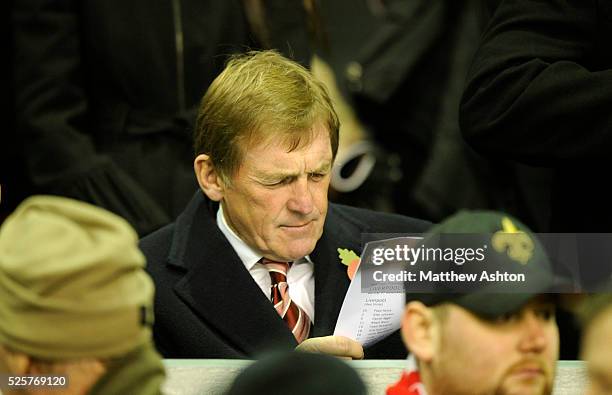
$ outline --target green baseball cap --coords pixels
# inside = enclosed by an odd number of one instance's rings
[[[479,279],[469,284],[454,281],[432,282],[431,291],[414,293],[407,288],[406,301],[418,300],[430,306],[448,302],[458,305],[482,317],[493,318],[519,310],[523,305],[537,295],[553,292],[560,287],[566,286],[568,282],[555,274],[550,260],[542,244],[529,228],[515,218],[501,212],[487,211],[470,211],[462,210],[430,229],[423,240],[422,249],[439,249],[455,252],[468,249],[475,251],[474,255],[484,258],[479,261],[464,262],[460,265],[449,264],[448,260],[437,259],[427,263],[434,273],[443,273],[451,268],[458,274]],[[524,278],[521,282],[503,281],[504,273],[508,274],[506,278]],[[486,277],[494,280],[481,280],[483,271],[488,273]],[[500,279],[496,279],[499,272]]]

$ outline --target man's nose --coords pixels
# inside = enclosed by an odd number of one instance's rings
[[[522,330],[520,346],[521,350],[525,352],[530,352],[539,353],[546,349],[550,340],[547,337],[547,326],[552,324],[538,316],[533,312],[529,312],[524,314],[522,322]]]
[[[313,211],[314,207],[312,192],[309,185],[307,178],[299,178],[293,185],[290,197],[287,204],[289,210],[299,213],[303,215],[308,215]]]

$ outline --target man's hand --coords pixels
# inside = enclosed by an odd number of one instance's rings
[[[326,354],[348,359],[364,359],[364,354],[363,347],[356,341],[343,336],[327,336],[311,338],[306,340],[296,347],[296,351],[319,353]]]

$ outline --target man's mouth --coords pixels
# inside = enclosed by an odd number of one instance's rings
[[[281,225],[281,229],[282,228],[289,230],[295,230],[297,231],[306,229],[315,221],[313,220],[309,220],[311,221],[303,222],[295,224]]]
[[[306,223],[291,225],[282,225],[282,227],[291,228],[297,228],[295,229],[303,228],[309,225],[312,222],[304,222]]]
[[[530,379],[538,377],[544,376],[545,370],[540,364],[532,363],[528,364],[520,365],[512,369],[511,374],[519,377],[525,379]]]

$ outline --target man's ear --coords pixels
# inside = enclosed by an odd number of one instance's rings
[[[7,371],[12,374],[19,375],[24,375],[29,373],[32,361],[30,357],[24,353],[11,351],[1,345],[0,346],[0,372]]]
[[[412,301],[406,305],[402,319],[401,328],[401,332],[404,343],[411,353],[420,361],[427,363],[431,362],[435,351],[435,341],[437,337],[436,331],[438,330],[434,315],[430,308],[418,301]]]
[[[216,170],[210,156],[205,154],[199,154],[194,161],[194,170],[200,187],[207,197],[213,201],[221,201],[224,195],[225,186],[220,176]]]

